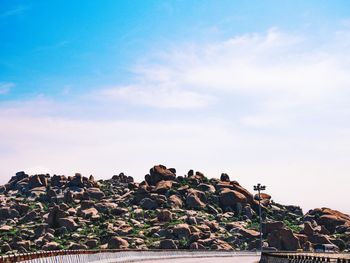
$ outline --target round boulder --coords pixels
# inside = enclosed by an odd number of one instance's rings
[[[247,200],[245,196],[241,193],[236,191],[225,188],[220,192],[219,198],[220,202],[220,203],[222,207],[231,207],[239,203],[243,204],[247,202]]]
[[[159,182],[163,180],[166,181],[171,180],[175,180],[176,176],[174,172],[173,173],[174,170],[167,169],[165,166],[161,165],[157,165],[150,169],[150,174],[147,174],[145,177],[145,181],[150,185],[155,185]]]
[[[110,238],[108,242],[108,249],[125,249],[129,247],[129,243],[124,239],[116,236],[114,236]]]

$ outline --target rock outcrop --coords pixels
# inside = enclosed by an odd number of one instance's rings
[[[264,246],[270,249],[290,250],[303,249],[310,252],[315,244],[333,244],[346,251],[350,249],[350,216],[337,211],[326,208],[310,210],[305,216],[298,206],[285,206],[274,202],[269,194],[261,194],[260,199],[224,173],[218,178],[208,178],[202,172],[190,170],[185,176],[176,176],[176,169],[156,164],[142,182],[136,183],[133,178],[121,173],[107,180],[97,180],[92,176],[86,177],[78,173],[73,176],[39,174],[29,175],[23,172],[19,172],[0,188],[0,254],[46,250],[71,249],[159,249],[191,249],[254,250],[259,249],[260,239],[258,209],[258,201],[261,201],[264,221],[263,226]]]

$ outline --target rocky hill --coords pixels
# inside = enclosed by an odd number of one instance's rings
[[[253,250],[259,248],[258,198],[235,181],[231,181],[227,174],[222,174],[220,179],[208,178],[200,172],[189,171],[186,176],[176,176],[176,170],[160,165],[153,167],[145,177],[145,181],[137,184],[132,178],[121,173],[108,180],[95,180],[92,175],[88,178],[78,174],[72,177],[60,175],[28,175],[23,172],[16,173],[5,186],[0,186],[0,249],[2,254],[16,251],[21,252],[64,249],[135,248],[140,249],[158,248],[163,249],[218,249]],[[313,244],[334,244],[341,250],[350,250],[350,217],[340,212],[325,208],[311,210],[305,215],[298,206],[281,205],[272,201],[270,195],[264,193],[261,197],[264,222],[263,229],[264,247],[271,249],[293,250],[302,249],[308,251],[313,250]]]

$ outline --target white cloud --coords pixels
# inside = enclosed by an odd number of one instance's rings
[[[163,68],[156,64],[152,71],[152,64],[145,66],[152,75],[157,75],[156,71],[167,72],[167,78],[177,82],[179,88],[187,89],[194,88],[205,93],[209,90],[232,92],[250,93],[273,92],[284,95],[295,95],[302,98],[327,94],[327,92],[348,87],[350,80],[348,69],[349,64],[343,65],[345,55],[332,50],[327,50],[318,45],[307,48],[308,44],[304,37],[284,34],[276,29],[272,29],[265,34],[250,34],[233,38],[226,41],[203,46],[186,48],[170,53],[162,64]],[[145,79],[150,79],[147,74]]]
[[[319,206],[328,206],[349,212],[346,199],[341,198],[349,182],[347,174],[349,167],[347,157],[350,153],[350,141],[347,133],[331,138],[316,134],[312,137],[302,136],[293,131],[291,135],[271,133],[255,133],[239,128],[232,127],[217,120],[196,121],[148,120],[141,121],[129,120],[74,120],[67,118],[43,116],[26,116],[21,113],[0,114],[0,183],[6,182],[16,171],[23,170],[34,173],[51,173],[71,175],[78,172],[88,175],[93,174],[98,178],[109,178],[113,175],[122,171],[133,176],[137,181],[141,181],[152,165],[160,163],[178,168],[178,175],[182,175],[192,168],[203,172],[210,177],[218,177],[222,171],[229,173],[232,179],[237,180],[248,189],[259,181],[268,185],[268,192],[273,195],[274,200],[289,204],[300,204],[307,209]],[[332,199],[320,199],[329,188],[330,181],[343,182],[336,186],[339,191],[332,193]],[[288,187],[294,191],[285,191],[287,181]],[[312,188],[316,183],[318,188]],[[32,111],[28,107],[27,112]]]
[[[179,45],[135,66],[135,81],[127,85],[97,89],[87,96],[83,96],[72,101],[59,102],[41,99],[3,104],[0,109],[0,180],[4,181],[18,170],[39,167],[57,173],[71,174],[77,171],[87,174],[93,173],[98,178],[107,178],[121,170],[133,176],[139,181],[153,164],[161,163],[178,168],[180,175],[192,168],[201,170],[211,177],[227,172],[248,188],[259,181],[268,185],[268,190],[277,202],[302,204],[305,209],[321,206],[329,206],[350,213],[345,193],[349,184],[350,125],[347,121],[350,116],[350,56],[348,31],[344,30],[329,34],[324,42],[317,42],[303,34],[289,34],[276,29],[272,29],[262,34],[247,34],[216,43],[204,44]],[[331,198],[319,198],[329,191],[330,187],[336,188]]]
[[[99,99],[124,101],[133,105],[141,105],[158,108],[204,108],[230,98],[234,101],[238,97],[242,97],[266,110],[297,109],[311,105],[324,106],[328,104],[330,99],[347,93],[350,85],[350,77],[348,73],[350,68],[350,51],[344,47],[350,44],[350,38],[339,39],[347,34],[345,30],[329,34],[328,42],[318,43],[306,35],[300,34],[289,34],[273,28],[264,33],[247,34],[219,42],[207,44],[194,44],[181,46],[155,54],[147,61],[135,66],[135,82],[127,86],[117,86],[99,91]]]
[[[15,84],[10,82],[0,82],[0,95],[5,94],[7,94],[10,90],[12,88],[16,85]]]
[[[169,85],[164,85],[160,86],[128,86],[113,88],[108,88],[94,95],[98,97],[105,100],[119,100],[128,102],[135,105],[143,105],[156,108],[173,109],[188,109],[205,107],[214,101],[214,98],[208,95],[201,94],[197,92],[178,89]]]
[[[258,115],[254,115],[252,116],[247,116],[242,118],[241,120],[242,124],[248,126],[258,128],[267,128],[273,125],[279,124],[277,125],[281,126],[284,121],[283,118],[275,116],[274,118],[271,116]]]

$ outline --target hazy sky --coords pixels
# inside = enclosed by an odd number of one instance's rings
[[[30,173],[46,172],[70,175],[79,172],[99,178],[108,178],[122,171],[140,181],[152,165],[161,163],[169,167],[176,167],[180,176],[190,169],[200,170],[210,177],[217,177],[224,171],[248,189],[259,182],[267,185],[267,190],[277,202],[300,205],[305,209],[327,206],[350,213],[349,192],[350,174],[350,1],[234,1],[230,0],[194,1],[135,1],[77,1],[29,1],[1,0],[0,8],[0,183],[5,183],[17,171],[24,170]]]

